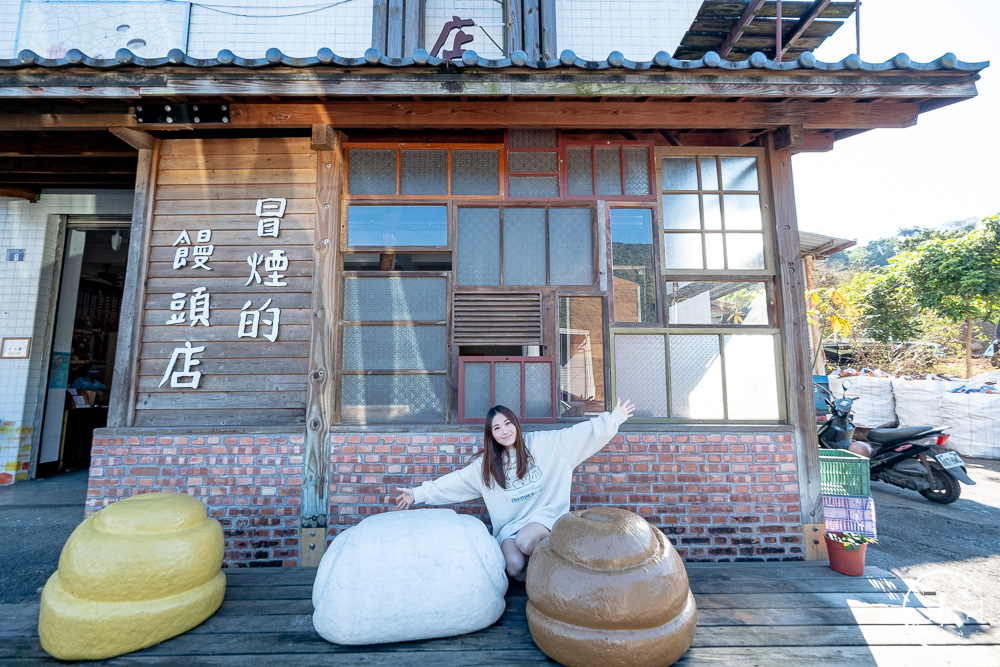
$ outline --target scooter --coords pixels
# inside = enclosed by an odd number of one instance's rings
[[[871,480],[883,482],[918,492],[931,502],[946,504],[958,500],[961,494],[961,483],[974,486],[975,482],[968,476],[964,462],[958,453],[947,449],[945,445],[949,437],[944,427],[921,426],[898,428],[882,427],[870,429],[865,440],[874,448],[869,463]],[[818,431],[820,448],[848,449],[854,439],[855,429],[852,418],[853,401],[858,398],[845,396],[851,383],[848,379],[842,385],[845,395],[837,398],[824,386],[816,385],[824,395],[829,417],[820,426]]]

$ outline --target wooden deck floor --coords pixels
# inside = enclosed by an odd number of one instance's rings
[[[962,665],[1000,666],[1000,632],[992,626],[954,610],[925,606],[926,599],[908,592],[904,582],[877,568],[869,568],[864,578],[837,575],[824,563],[738,563],[734,564],[688,564],[689,579],[698,605],[698,628],[692,647],[677,664],[686,667],[709,665],[796,665]],[[506,613],[495,625],[476,633],[444,639],[361,647],[346,647],[328,643],[314,632],[311,621],[311,585],[316,570],[307,568],[229,570],[226,599],[218,612],[194,630],[147,649],[96,664],[123,665],[253,665],[269,662],[279,665],[422,665],[449,666],[553,664],[533,645],[525,618],[524,586],[515,584],[508,593]],[[0,605],[0,665],[59,664],[42,651],[37,636],[38,601],[15,605]]]

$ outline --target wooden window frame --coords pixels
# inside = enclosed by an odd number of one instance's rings
[[[757,278],[768,277],[773,280],[777,273],[777,261],[775,249],[774,209],[770,196],[771,190],[768,175],[767,155],[763,148],[697,148],[661,147],[654,151],[654,183],[657,209],[661,223],[659,234],[661,243],[660,262],[662,275],[677,279],[676,276],[701,276]],[[726,194],[756,194],[760,197],[762,226],[761,231],[765,266],[761,269],[742,269],[716,268],[694,269],[690,268],[672,269],[666,265],[666,235],[688,235],[697,236],[702,240],[703,264],[705,263],[705,236],[711,234],[720,234],[725,241],[725,235],[757,234],[757,230],[727,230],[724,226],[718,230],[693,229],[689,230],[668,231],[662,228],[662,222],[665,218],[663,211],[663,194],[693,194],[702,195],[706,193],[718,193],[721,198]],[[675,191],[662,189],[662,161],[663,157],[692,157],[698,160],[703,157],[756,157],[758,185],[757,190],[724,190],[720,179],[718,190],[709,190],[700,187],[696,190]],[[698,172],[699,185],[701,177],[699,167]]]
[[[483,423],[484,415],[470,416],[465,414],[464,393],[465,364],[470,363],[489,363],[490,406],[496,405],[495,390],[496,363],[520,363],[520,404],[516,409],[521,423],[553,423],[557,422],[558,394],[556,364],[557,356],[458,356],[458,403],[457,424]],[[527,363],[548,363],[550,372],[550,396],[551,414],[546,417],[526,417],[525,367]]]
[[[608,261],[608,297],[609,305],[608,314],[610,326],[621,328],[646,328],[660,326],[666,322],[665,295],[663,291],[663,282],[661,246],[662,242],[662,230],[660,226],[659,209],[653,202],[620,202],[605,207],[606,252]],[[615,308],[614,297],[614,259],[612,251],[611,214],[612,209],[632,209],[649,210],[651,214],[655,283],[654,288],[655,310],[657,319],[653,322],[621,322],[614,319]]]
[[[445,350],[445,369],[432,371],[408,369],[376,370],[344,370],[343,347],[344,331],[346,327],[383,326],[444,326],[448,346],[452,338],[452,309],[450,296],[454,287],[452,272],[444,271],[342,271],[338,283],[337,341],[334,367],[336,370],[334,379],[337,397],[334,413],[334,423],[342,424],[342,380],[344,376],[353,375],[369,376],[382,375],[445,375],[445,422],[450,422],[452,404],[449,399],[453,390],[452,365],[452,355]],[[445,279],[446,309],[446,316],[444,320],[343,320],[345,283],[348,278],[367,278],[441,278]],[[390,424],[399,422],[370,422]]]
[[[624,140],[605,141],[563,140],[560,134],[559,152],[561,179],[560,197],[568,201],[583,200],[601,200],[611,202],[645,202],[650,204],[658,201],[658,182],[653,162],[655,146],[653,142]],[[618,147],[619,155],[619,175],[622,195],[597,195],[596,149],[609,147]],[[624,148],[647,148],[647,171],[651,190],[645,195],[625,195],[625,165]],[[569,188],[568,171],[569,167],[568,152],[569,148],[589,148],[591,153],[592,179],[592,193],[585,195],[572,195],[568,193]]]
[[[505,182],[503,177],[506,172],[506,156],[504,143],[492,143],[457,144],[451,143],[359,142],[347,144],[345,150],[345,172],[348,176],[348,188],[346,199],[348,204],[372,201],[385,202],[389,200],[414,203],[423,200],[431,200],[439,204],[444,200],[470,201],[495,198],[502,200],[505,196]],[[394,194],[353,194],[349,192],[350,154],[352,149],[369,150],[396,150],[396,186]],[[403,150],[447,150],[447,194],[430,194],[408,195],[400,194],[401,188],[402,164],[401,155]],[[452,195],[453,164],[452,153],[456,150],[494,150],[498,152],[498,190],[496,194]]]
[[[615,338],[619,335],[647,335],[662,336],[664,340],[665,360],[665,371],[664,382],[666,390],[668,416],[655,418],[645,417],[634,417],[629,420],[638,423],[712,424],[729,425],[736,423],[744,423],[756,425],[779,425],[787,423],[786,390],[784,383],[784,367],[781,351],[782,343],[780,330],[775,327],[760,328],[730,327],[694,327],[682,329],[656,327],[624,329],[616,326],[610,328],[608,350],[611,358],[610,381],[612,396],[618,396],[617,381],[617,364]],[[669,343],[670,336],[703,335],[718,336],[720,340],[721,378],[721,394],[724,418],[720,419],[690,418],[679,418],[670,416],[673,412],[673,398],[670,385],[671,363]],[[778,411],[778,419],[746,420],[733,420],[728,418],[729,409],[726,386],[725,357],[725,347],[722,339],[728,335],[749,335],[770,336],[774,350],[775,365],[774,369],[777,392],[776,400]]]
[[[464,292],[477,291],[510,291],[514,292],[541,291],[548,289],[591,291],[598,288],[600,271],[599,238],[597,226],[597,209],[596,202],[586,207],[579,202],[566,202],[551,199],[537,200],[526,200],[518,198],[510,201],[493,203],[483,202],[469,205],[455,204],[453,223],[454,232],[453,245],[453,269],[456,275],[455,290]],[[504,257],[504,214],[506,209],[529,209],[541,208],[545,210],[546,260],[546,283],[542,285],[507,285],[504,281],[503,261]],[[496,208],[500,210],[500,225],[498,243],[498,260],[500,268],[500,285],[464,285],[457,282],[458,265],[461,260],[457,245],[458,237],[458,208]],[[560,209],[587,209],[591,211],[592,255],[592,282],[584,285],[574,285],[552,284],[550,272],[550,253],[549,210]]]

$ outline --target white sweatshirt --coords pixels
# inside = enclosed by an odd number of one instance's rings
[[[506,489],[500,488],[494,481],[488,488],[482,481],[482,456],[477,456],[469,465],[434,480],[425,481],[413,490],[414,502],[437,505],[462,502],[482,497],[490,517],[494,536],[500,542],[515,534],[528,523],[536,522],[550,529],[558,518],[569,512],[572,474],[575,467],[604,447],[617,432],[618,427],[628,419],[619,408],[610,413],[606,412],[592,419],[561,430],[524,433],[525,444],[533,459],[527,472],[520,480],[516,475],[516,457],[511,455],[506,468]]]

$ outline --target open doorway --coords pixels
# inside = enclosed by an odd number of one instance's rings
[[[36,476],[42,477],[65,471],[89,468],[93,430],[106,426],[117,344],[120,312],[126,271],[130,228],[128,221],[119,219],[79,219],[69,218],[67,228],[54,331],[46,404]]]

